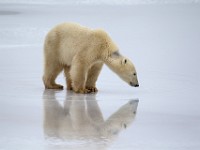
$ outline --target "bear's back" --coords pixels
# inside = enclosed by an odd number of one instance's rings
[[[57,25],[55,28],[56,31],[62,36],[67,36],[65,35],[75,37],[86,36],[90,31],[91,33],[91,29],[88,28],[75,23],[64,23]]]
[[[85,51],[83,52],[89,54],[93,53],[93,55],[94,55],[98,53],[102,53],[106,49],[110,52],[108,53],[112,53],[117,50],[118,50],[117,46],[115,44],[109,36],[104,30],[100,29],[91,29],[80,25],[75,23],[62,23],[53,28],[47,35],[45,44],[46,42],[50,51],[53,51],[58,54],[54,54],[59,57],[59,61],[63,64],[71,65],[72,60],[75,55],[81,51]]]
[[[87,28],[75,23],[63,23],[58,25],[50,31],[50,35],[51,33],[54,37],[55,35],[54,42],[55,40],[55,45],[58,45],[56,51],[58,50],[59,57],[61,62],[70,66],[73,58],[76,54],[77,52],[81,51],[87,47],[90,42],[89,37],[90,39],[91,29]]]

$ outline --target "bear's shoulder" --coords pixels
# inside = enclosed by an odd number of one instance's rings
[[[108,49],[111,53],[117,51],[118,51],[118,47],[117,46],[114,42],[110,37],[109,34],[102,29],[96,29],[92,30],[92,33],[94,37],[94,39],[98,39],[96,40],[100,41],[101,44],[103,49]]]
[[[95,36],[96,38],[103,39],[109,39],[109,35],[102,29],[92,29],[91,31],[94,37]]]

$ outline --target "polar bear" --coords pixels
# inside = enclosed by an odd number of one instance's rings
[[[63,70],[66,77],[67,90],[72,90],[78,93],[88,93],[97,91],[96,84],[97,79],[104,63],[122,79],[130,85],[137,87],[139,86],[136,71],[134,66],[130,60],[120,54],[118,48],[106,32],[101,29],[91,29],[80,25],[75,23],[62,23],[53,28],[47,35],[45,40],[44,47],[44,70],[43,81],[46,89],[63,89],[63,85],[56,84],[55,80],[59,73]]]
[[[57,91],[53,90],[45,90],[43,94],[44,110],[44,131],[46,138],[71,139],[100,139],[114,140],[119,134],[122,131],[131,125],[135,118],[137,113],[137,107],[140,100],[131,100],[116,110],[108,119],[104,120],[104,118],[100,108],[96,99],[96,95],[94,94],[88,95],[76,94],[68,90],[66,94],[66,98],[64,101],[56,98]]]

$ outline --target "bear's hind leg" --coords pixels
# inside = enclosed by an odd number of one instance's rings
[[[85,61],[80,61],[79,57],[77,56],[76,55],[73,59],[73,60],[70,71],[70,76],[71,78],[73,91],[77,93],[90,93],[90,91],[85,88],[85,84],[87,77],[87,69],[88,69],[86,65],[83,62]]]
[[[72,85],[72,83],[69,71],[70,71],[70,66],[65,66],[64,69],[64,73],[66,78],[67,90],[73,90]]]
[[[56,63],[50,63],[52,64],[47,63],[46,65],[45,63],[45,69],[43,77],[43,81],[46,89],[63,89],[63,86],[59,84],[56,84],[55,81],[56,78],[62,70],[63,68],[64,67]]]
[[[103,62],[100,62],[96,63],[92,66],[88,72],[86,84],[86,89],[87,89],[92,92],[97,92],[98,90],[96,87],[96,82],[100,73],[101,70],[103,66]]]

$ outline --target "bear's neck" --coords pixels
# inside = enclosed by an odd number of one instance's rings
[[[120,67],[119,60],[115,58],[109,57],[105,59],[104,62],[112,71],[118,74],[120,69]]]

